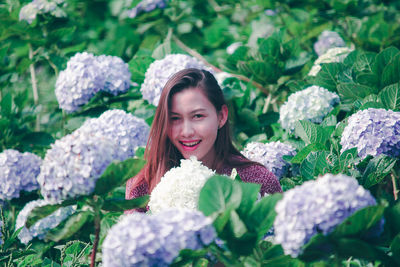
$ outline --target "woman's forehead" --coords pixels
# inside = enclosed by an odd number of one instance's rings
[[[171,112],[174,113],[189,113],[202,110],[204,111],[215,110],[215,108],[205,95],[201,89],[197,88],[189,88],[191,89],[186,89],[173,95],[172,99]]]

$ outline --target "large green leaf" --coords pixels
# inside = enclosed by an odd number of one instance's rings
[[[130,178],[136,175],[143,167],[145,163],[144,159],[135,158],[131,158],[121,162],[115,161],[109,165],[102,175],[96,182],[94,193],[98,195],[102,195],[107,193],[111,191],[118,186],[122,185],[124,183]]]
[[[57,227],[51,230],[46,234],[45,238],[51,240],[55,242],[57,242],[61,240],[67,239],[79,231],[84,224],[89,221],[93,219],[93,215],[91,211],[80,211],[71,215],[65,222],[61,224]]]
[[[244,196],[241,201],[240,205],[238,209],[238,213],[241,217],[245,216],[249,213],[257,199],[260,189],[261,186],[259,185],[260,184],[239,182],[239,184],[237,184],[241,187],[242,195]]]
[[[381,53],[377,54],[373,65],[373,69],[374,73],[380,77],[382,75],[383,71],[383,70],[389,62],[391,62],[396,55],[397,54],[400,52],[396,47],[389,47],[379,52]]]
[[[2,97],[0,104],[1,110],[1,115],[5,117],[6,117],[10,116],[12,109],[12,96],[9,92]]]
[[[111,198],[105,200],[102,206],[102,209],[108,211],[119,211],[121,212],[125,210],[132,209],[147,207],[146,206],[149,200],[149,196],[147,195],[146,195],[144,196],[128,200],[124,199]]]
[[[367,167],[364,171],[360,182],[364,187],[369,188],[374,185],[382,181],[390,172],[396,163],[396,159],[386,156],[382,154],[377,157],[372,158],[368,163]]]
[[[207,216],[217,213],[223,212],[228,209],[237,209],[240,205],[242,198],[242,191],[240,186],[232,180],[227,177],[223,176],[216,175],[207,180],[200,193],[199,202],[199,210],[203,212]]]
[[[396,111],[400,110],[400,83],[397,83],[390,85],[383,88],[379,95],[382,102],[387,109],[391,109]]]
[[[316,76],[314,81],[315,85],[318,85],[323,87],[331,91],[336,91],[336,89],[338,82],[338,74],[343,71],[344,67],[344,65],[340,63],[327,63],[322,65],[321,69]]]
[[[336,238],[347,237],[360,237],[364,235],[374,226],[381,220],[385,210],[385,206],[369,206],[357,211],[349,217],[345,219],[342,223],[335,228],[331,235]],[[377,233],[371,233],[372,236]]]
[[[375,89],[365,85],[350,83],[341,83],[337,85],[337,90],[339,94],[342,98],[350,99],[351,100],[362,99],[369,95],[374,93]]]
[[[300,171],[301,175],[305,180],[309,180],[313,179],[317,176],[330,172],[330,171],[336,163],[337,159],[336,156],[327,151],[320,151],[316,152],[311,152],[303,162],[300,166]]]
[[[299,151],[290,161],[291,163],[296,164],[300,164],[309,154],[310,153],[314,151],[319,151],[324,150],[326,149],[325,145],[323,145],[319,143],[313,143],[308,145]]]
[[[295,134],[301,138],[305,143],[307,145],[315,143],[324,144],[325,144],[327,140],[328,140],[330,135],[329,134],[324,128],[309,121],[305,120],[300,120],[302,121],[297,121],[295,124]]]
[[[384,67],[382,75],[381,84],[382,88],[392,84],[400,82],[400,53],[399,53]]]

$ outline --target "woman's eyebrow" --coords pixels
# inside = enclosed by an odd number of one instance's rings
[[[191,114],[199,112],[203,112],[208,111],[204,108],[200,108],[193,110],[188,113]],[[172,111],[169,113],[172,115],[180,115],[180,113]]]

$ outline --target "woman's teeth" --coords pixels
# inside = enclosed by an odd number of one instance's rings
[[[188,142],[190,143],[183,142],[179,142],[185,146],[192,147],[200,143],[202,141],[198,141],[194,142]]]

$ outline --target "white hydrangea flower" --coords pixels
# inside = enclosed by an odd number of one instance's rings
[[[269,170],[279,179],[280,179],[286,175],[290,167],[290,163],[284,160],[283,161],[283,156],[288,155],[293,156],[296,154],[296,150],[290,145],[282,143],[278,141],[276,142],[265,143],[255,142],[251,142],[247,144],[242,152],[244,156],[251,160],[262,164]]]
[[[275,207],[277,215],[274,222],[275,242],[281,244],[285,254],[295,257],[302,253],[302,246],[308,242],[313,236],[319,233],[326,235],[333,231],[335,227],[341,223],[348,217],[358,210],[370,206],[376,205],[375,199],[369,192],[359,185],[356,179],[342,174],[334,175],[330,174],[327,174],[315,180],[305,182],[301,185],[284,192],[283,198],[279,201]],[[378,226],[375,230],[379,233],[383,228]]]
[[[134,156],[136,149],[140,146],[145,146],[150,132],[150,128],[144,120],[136,117],[129,113],[127,113],[123,110],[116,109],[114,110],[109,110],[105,112],[98,118],[89,119],[77,130],[81,135],[92,134],[109,138],[115,141],[117,145],[116,151],[117,155],[115,159],[123,161]]]
[[[62,200],[92,193],[95,187],[95,183],[107,167],[116,157],[116,150],[118,147],[113,139],[88,133],[84,135],[77,132],[75,132],[56,141],[47,152],[42,164],[40,173],[38,179],[43,197],[50,202],[55,203]]]
[[[316,76],[321,69],[321,65],[325,63],[329,63],[342,62],[346,58],[349,53],[353,51],[353,49],[346,47],[336,47],[334,48],[330,48],[327,52],[320,56],[318,58],[314,63],[313,67],[311,69],[308,74],[310,76]]]
[[[8,149],[0,153],[0,200],[9,200],[20,197],[20,191],[32,191],[40,188],[36,177],[39,175],[42,159],[36,155],[28,152],[22,153],[13,149]]]
[[[44,14],[48,13],[56,17],[65,17],[66,13],[64,12],[60,6],[60,4],[64,3],[64,0],[55,0],[51,1],[45,0],[33,0],[32,2],[27,4],[21,8],[19,15],[19,21],[24,20],[28,22],[30,24],[35,20],[38,14]]]
[[[308,120],[314,123],[321,123],[324,117],[333,110],[333,106],[339,103],[340,99],[337,94],[329,91],[325,88],[313,85],[303,90],[291,94],[286,102],[281,106],[279,122],[283,128],[290,131],[294,130],[296,122],[302,120]]]
[[[48,201],[43,200],[35,200],[27,203],[17,216],[15,229],[17,230],[22,227],[23,227],[18,236],[22,244],[28,244],[34,237],[38,237],[39,239],[43,239],[49,230],[54,228],[76,211],[76,206],[72,206],[62,207],[58,209],[54,212],[48,216],[44,218],[39,220],[28,229],[24,226],[26,222],[28,216],[33,209],[37,207],[41,207],[50,204]]]
[[[159,105],[158,104],[161,93],[164,86],[170,77],[177,72],[184,69],[189,68],[205,69],[206,70],[211,71],[208,67],[199,61],[195,58],[187,55],[181,54],[169,54],[164,59],[153,61],[155,62],[151,63],[145,74],[145,78],[140,90],[142,94],[144,99],[155,106]]]
[[[318,41],[314,43],[314,49],[318,56],[320,56],[327,52],[330,48],[341,47],[345,47],[346,45],[344,41],[337,32],[325,30],[318,36]]]
[[[155,213],[172,208],[197,210],[200,192],[206,181],[215,174],[215,172],[203,165],[194,156],[189,159],[183,159],[180,166],[170,169],[161,179],[161,180],[151,193],[150,200],[148,205],[151,212]]]
[[[73,112],[79,109],[80,107],[89,102],[90,99],[100,91],[104,91],[115,95],[126,92],[130,86],[130,80],[131,76],[128,64],[124,63],[121,58],[103,55],[97,57],[90,53],[84,52],[75,54],[67,63],[67,68],[60,73],[57,79],[55,92],[60,108],[68,112]]]
[[[232,75],[226,72],[219,72],[214,75],[214,76],[218,83],[221,88],[223,88],[223,83],[225,79],[233,77]]]

